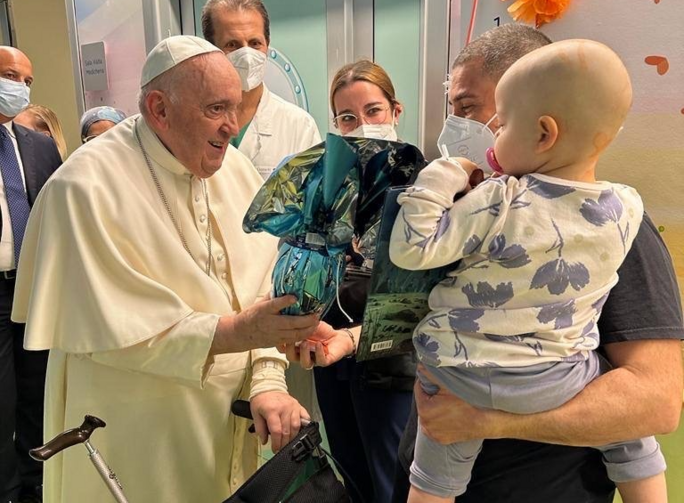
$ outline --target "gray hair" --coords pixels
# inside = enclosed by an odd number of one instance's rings
[[[192,65],[186,64],[191,61],[200,61],[209,57],[213,52],[196,55],[183,61],[156,77],[141,88],[138,98],[138,107],[141,114],[146,118],[148,112],[145,105],[145,102],[150,93],[154,91],[159,91],[165,94],[171,103],[176,104],[178,101],[177,93],[181,84],[189,79],[189,73],[192,69]]]
[[[202,31],[205,39],[211,43],[216,44],[214,39],[215,33],[212,15],[215,10],[221,7],[228,11],[249,10],[253,10],[259,13],[263,19],[264,29],[264,36],[268,46],[270,43],[270,22],[268,13],[262,1],[260,0],[208,0],[202,9],[201,20]]]
[[[497,82],[506,70],[521,57],[534,50],[549,44],[553,41],[540,31],[530,26],[516,23],[509,23],[489,30],[472,41],[463,48],[454,61],[451,68],[452,70],[474,60],[482,60],[482,67],[484,74],[490,77]]]

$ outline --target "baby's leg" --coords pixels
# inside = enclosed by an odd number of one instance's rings
[[[624,503],[667,503],[667,494],[664,473],[666,466],[664,458],[657,442],[653,436],[633,441],[613,444],[601,447],[609,478],[615,482],[617,486]]]
[[[618,489],[623,503],[667,503],[668,499],[664,472],[659,474],[643,479],[616,483]]]
[[[414,486],[411,486],[408,497],[407,503],[453,503],[454,499],[450,497],[442,497],[433,495],[429,493],[423,491],[419,489]]]
[[[475,460],[481,449],[482,441],[477,440],[447,445],[443,445],[427,437],[422,431],[419,419],[419,426],[416,440],[414,461],[410,469],[410,475],[411,489],[408,502],[413,503],[453,502],[455,497],[465,492]]]

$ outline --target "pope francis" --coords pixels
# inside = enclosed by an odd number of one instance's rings
[[[82,422],[85,413],[102,417],[109,425],[92,440],[116,472],[131,502],[219,502],[229,496],[257,466],[257,438],[246,433],[247,422],[229,414],[231,402],[239,397],[250,397],[258,435],[264,442],[269,434],[276,450],[295,434],[306,411],[288,394],[284,379],[285,359],[271,347],[311,336],[318,324],[316,317],[286,317],[277,313],[295,301],[290,297],[268,299],[267,295],[277,242],[263,234],[245,235],[241,228],[242,218],[262,180],[248,160],[228,143],[237,131],[236,110],[241,98],[240,78],[221,51],[201,38],[182,36],[165,39],[150,52],[142,72],[139,113],[77,150],[46,184],[33,209],[23,245],[12,318],[26,324],[25,349],[50,351],[46,390],[45,439]],[[82,449],[68,449],[45,464],[44,501],[51,503],[100,502],[113,501]]]

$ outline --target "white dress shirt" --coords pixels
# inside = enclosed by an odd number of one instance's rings
[[[264,84],[263,93],[256,112],[238,148],[254,165],[265,181],[285,157],[301,152],[321,142],[321,138],[314,119],[306,111],[271,92]]]

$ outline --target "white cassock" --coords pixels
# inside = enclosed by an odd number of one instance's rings
[[[138,115],[76,151],[44,186],[32,212],[22,250],[12,319],[26,324],[25,348],[32,350],[50,349],[46,390],[45,439],[81,424],[86,413],[107,421],[107,427],[96,431],[91,440],[117,474],[131,502],[219,502],[229,496],[257,466],[258,447],[254,436],[245,432],[249,423],[230,414],[230,405],[238,396],[249,397],[253,363],[264,358],[286,362],[273,348],[207,357],[219,316],[235,314],[267,293],[277,242],[266,234],[244,234],[240,222],[262,180],[244,156],[230,146],[221,169],[206,181],[210,210],[208,214],[201,181],[190,173],[168,151]],[[48,461],[45,468],[45,501],[50,503],[113,502],[82,447],[76,446]],[[149,172],[134,134],[137,127],[171,210],[181,228],[193,257],[185,250]],[[278,363],[258,386],[281,386],[282,368]],[[206,241],[208,220],[212,219],[211,277],[204,271],[209,255]]]

